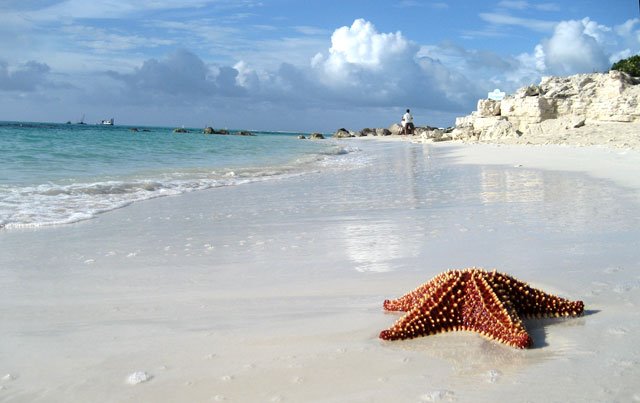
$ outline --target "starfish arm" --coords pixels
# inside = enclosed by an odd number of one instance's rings
[[[584,311],[584,303],[581,301],[573,301],[553,295],[532,287],[526,283],[509,276],[499,273],[493,273],[494,275],[488,280],[497,287],[502,284],[502,290],[509,298],[517,309],[518,314],[524,317],[573,317],[582,315]]]
[[[465,292],[466,298],[462,309],[463,323],[463,329],[479,333],[488,338],[493,339],[517,348],[526,348],[531,345],[532,341],[511,301],[502,294],[495,291],[485,277],[472,274],[467,282]]]
[[[408,312],[426,296],[430,295],[444,283],[451,279],[452,275],[458,278],[460,277],[460,271],[449,271],[440,274],[408,293],[396,299],[390,300],[385,300],[383,304],[384,309],[388,311],[401,311]]]
[[[459,276],[449,276],[447,280],[439,284],[439,286],[431,289],[431,293],[417,301],[413,301],[413,307],[390,328],[381,332],[379,337],[384,340],[393,340],[413,338],[421,336],[425,336],[447,331],[456,330],[462,325],[461,321],[460,308],[458,301],[461,295],[461,291],[457,280]]]

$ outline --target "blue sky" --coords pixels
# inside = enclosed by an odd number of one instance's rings
[[[640,13],[638,1],[557,1],[541,2],[512,0],[492,1],[346,0],[137,0],[2,0],[0,10],[0,120],[77,121],[84,114],[89,123],[114,116],[117,124],[181,126],[331,132],[338,128],[386,127],[398,120],[405,108],[411,107],[418,125],[452,126],[455,118],[472,112],[478,99],[497,87],[510,93],[521,86],[539,82],[542,76],[606,71],[614,61],[640,53]]]

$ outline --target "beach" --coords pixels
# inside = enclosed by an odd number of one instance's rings
[[[461,144],[414,144],[409,141],[343,140],[355,150],[358,162],[342,169],[317,169],[313,172],[144,200],[75,223],[34,228],[17,228],[0,230],[0,401],[19,402],[227,401],[232,402],[431,402],[435,401],[592,402],[640,401],[640,312],[640,178],[639,151],[591,147]],[[505,272],[547,292],[585,303],[585,315],[578,318],[525,320],[534,343],[532,349],[518,350],[469,332],[455,332],[403,341],[385,342],[377,337],[401,316],[381,309],[384,300],[401,296],[445,270],[474,266]]]

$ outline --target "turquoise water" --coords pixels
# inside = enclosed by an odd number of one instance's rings
[[[255,136],[206,135],[197,129],[190,129],[188,133],[174,134],[171,128],[140,127],[134,132],[131,127],[113,126],[8,122],[0,122],[0,226],[5,228],[59,224],[74,222],[142,200],[192,191],[243,184],[301,174],[329,168],[332,164],[343,165],[351,150],[331,140],[315,141],[297,139],[298,133],[254,132]]]

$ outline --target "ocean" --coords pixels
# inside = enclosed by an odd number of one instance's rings
[[[350,156],[356,149],[342,145],[330,139],[320,140],[301,140],[296,137],[303,133],[252,132],[256,136],[218,135],[204,135],[201,129],[188,129],[189,133],[174,133],[171,127],[140,127],[118,126],[13,122],[0,122],[0,226],[4,229],[66,224],[92,218],[99,214],[152,198],[220,187],[270,180],[348,165]]]

